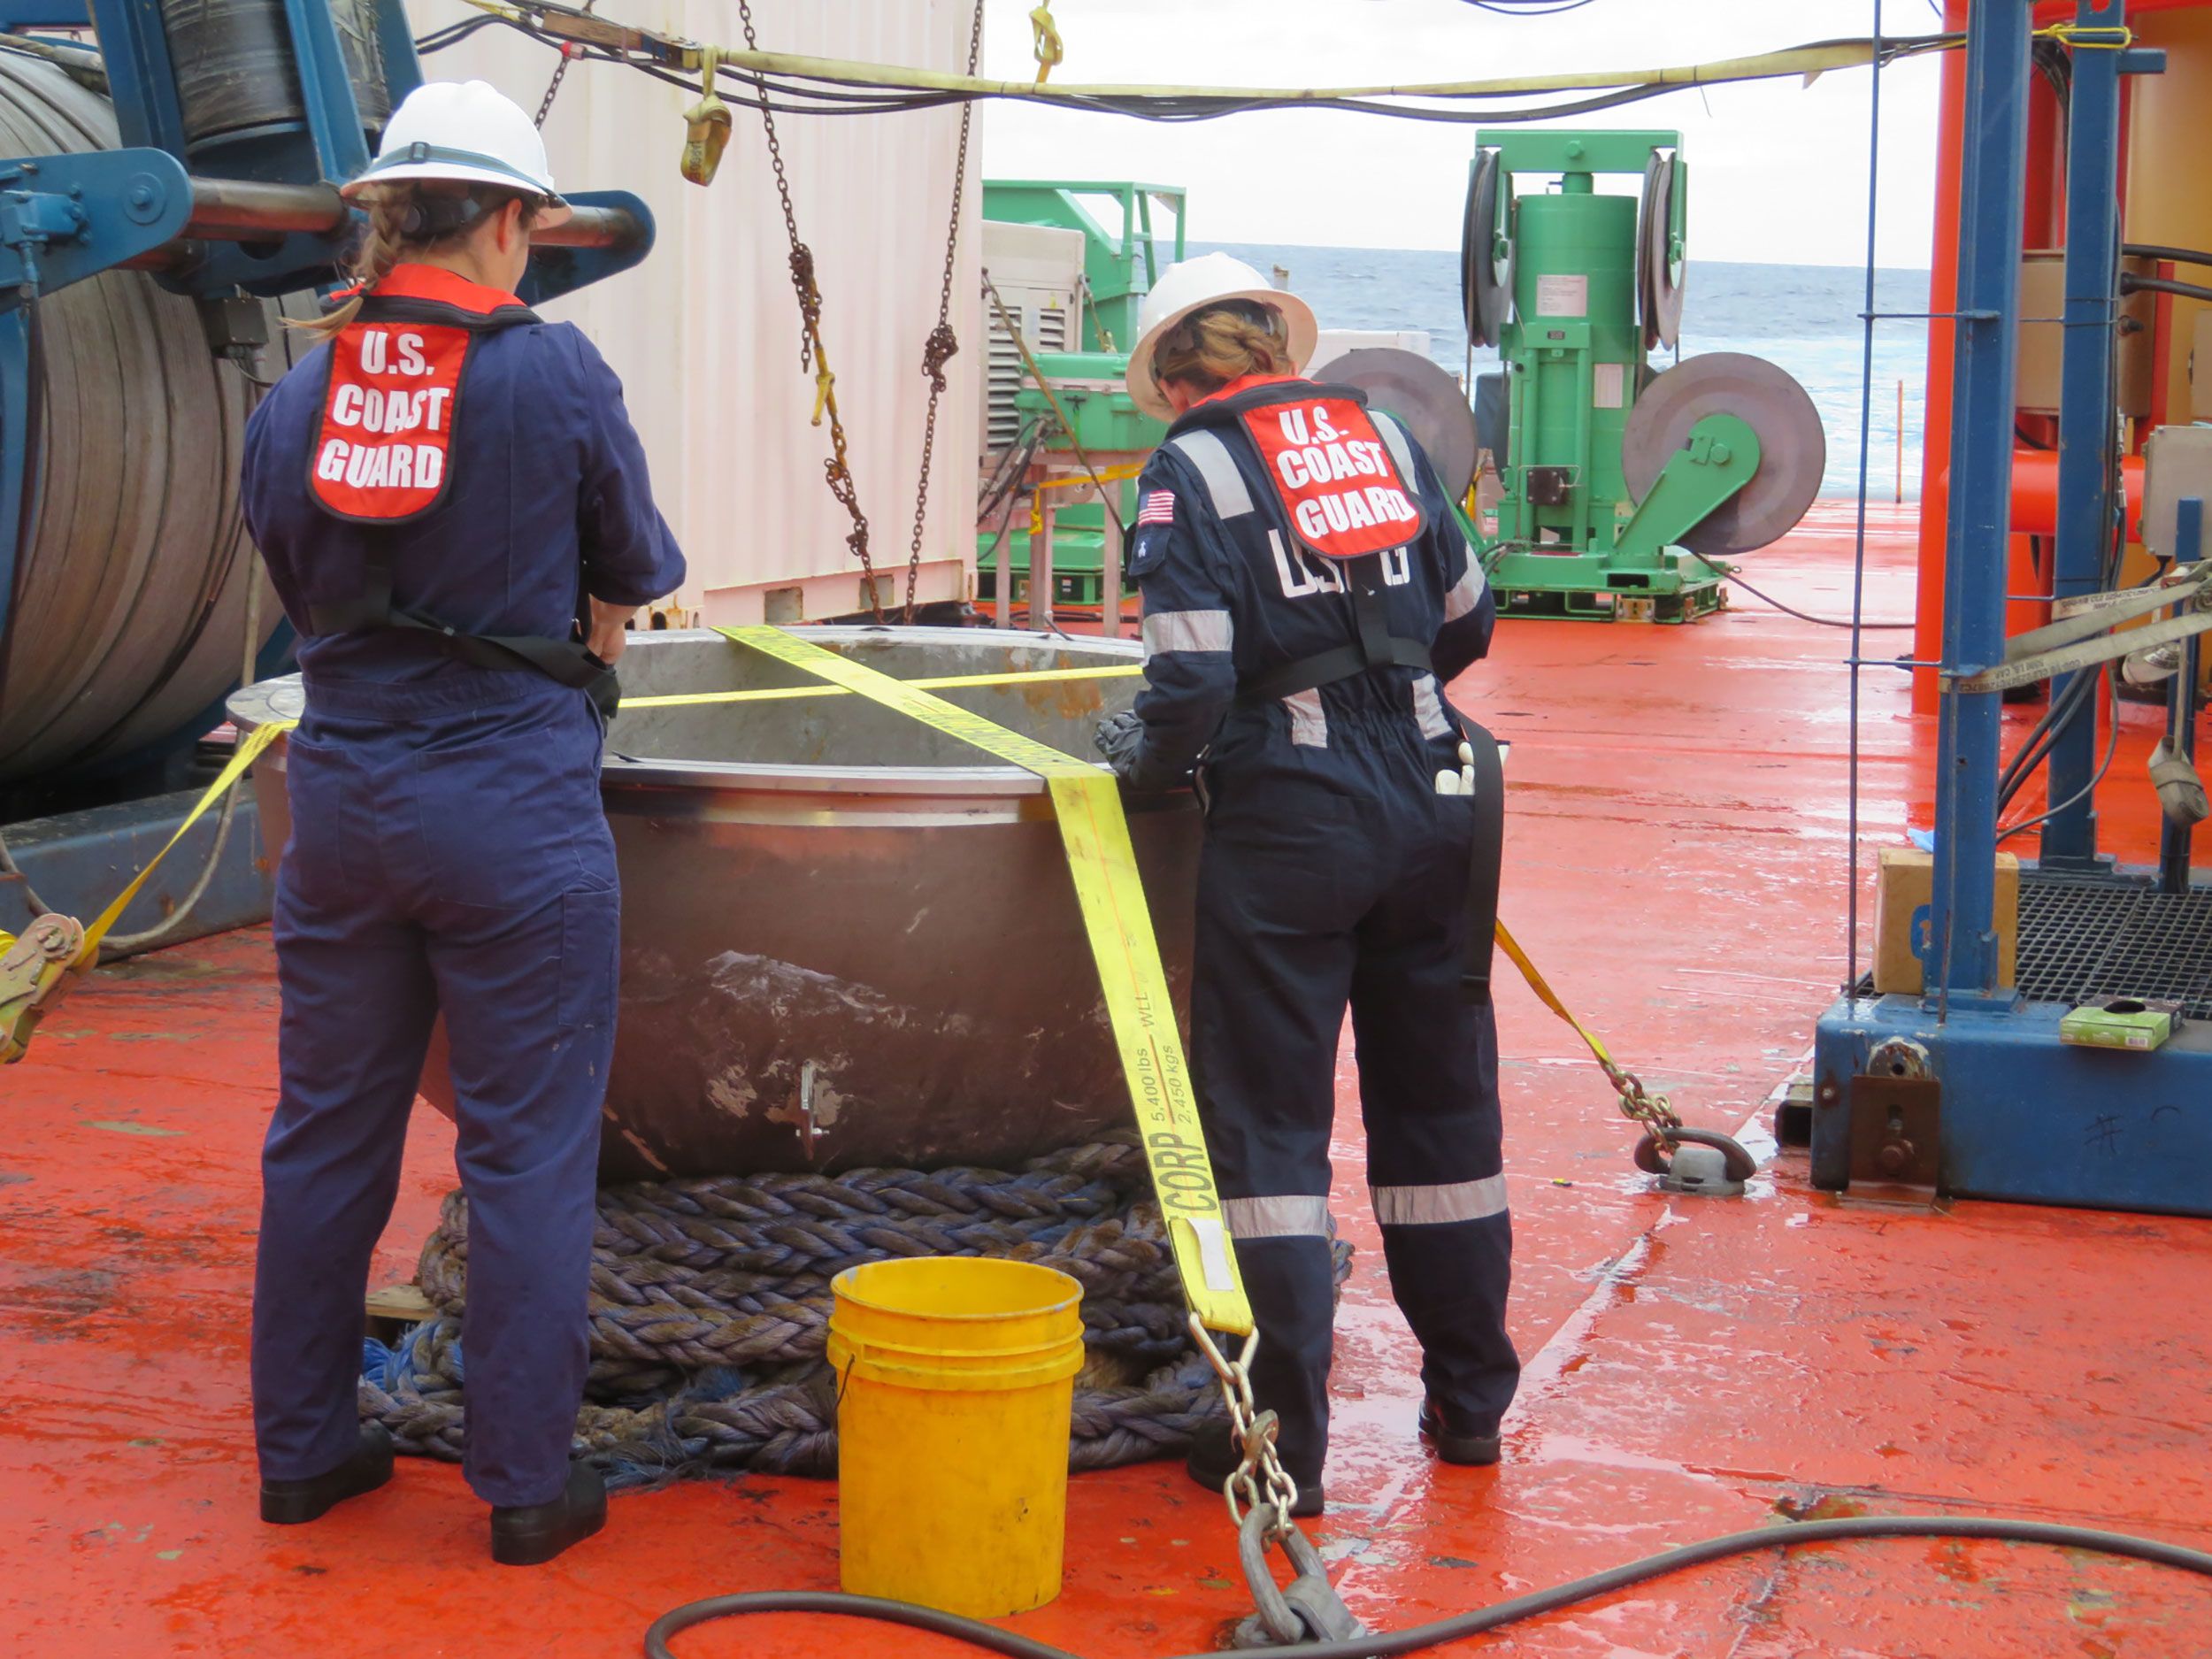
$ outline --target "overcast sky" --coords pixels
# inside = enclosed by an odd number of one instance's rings
[[[1389,83],[1688,65],[1870,32],[1875,0],[1594,0],[1554,17],[1503,17],[1463,0],[1052,0],[1068,55],[1055,81],[1294,86]],[[982,158],[986,177],[1130,178],[1187,187],[1194,240],[1441,250],[1455,247],[1473,128],[1322,111],[1268,111],[1179,125],[997,102],[985,106]],[[1689,248],[1693,257],[1769,263],[1859,265],[1865,248],[1870,73],[1860,69],[1820,77],[1687,90],[1558,125],[1680,129],[1692,170]],[[1879,263],[1924,267],[1930,239],[1938,63],[1932,56],[1884,73]],[[987,0],[985,73],[1007,79],[1033,75],[1027,0]],[[1938,26],[1932,0],[1880,0],[1890,33],[1923,33]]]

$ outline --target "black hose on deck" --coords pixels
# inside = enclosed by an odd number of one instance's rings
[[[2139,1560],[2212,1578],[2212,1555],[2160,1541],[2091,1528],[2009,1519],[1907,1515],[1807,1521],[1737,1532],[1689,1545],[1470,1612],[1398,1631],[1345,1640],[1243,1649],[1256,1659],[1377,1659],[1423,1651],[1545,1615],[1686,1569],[1763,1550],[1850,1540],[1913,1538],[1970,1539],[2037,1544]],[[898,1624],[945,1636],[1012,1659],[1079,1659],[1079,1655],[982,1622],[902,1602],[826,1592],[766,1592],[708,1598],[675,1609],[655,1622],[644,1639],[645,1659],[676,1659],[667,1641],[683,1631],[718,1618],[767,1613],[829,1614]]]

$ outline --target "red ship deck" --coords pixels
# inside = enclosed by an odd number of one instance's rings
[[[1440,1469],[1411,1440],[1415,1365],[1365,1211],[1348,1043],[1341,1074],[1338,1211],[1360,1251],[1340,1320],[1331,1513],[1313,1528],[1354,1611],[1384,1627],[1426,1619],[1782,1514],[1945,1510],[2088,1523],[2212,1548],[2212,1486],[2202,1433],[2212,1347],[2212,1223],[1966,1203],[1940,1213],[1845,1202],[1807,1188],[1801,1156],[1784,1155],[1740,1201],[1656,1196],[1625,1161],[1630,1137],[1573,1037],[1514,983],[1500,1003],[1519,1268],[1513,1318],[1529,1367],[1500,1471]],[[30,1061],[8,1073],[0,1172],[0,1630],[11,1652],[81,1655],[623,1655],[668,1605],[715,1592],[836,1586],[835,1491],[824,1483],[746,1478],[617,1498],[607,1532],[534,1573],[488,1564],[482,1510],[451,1465],[405,1461],[391,1486],[305,1529],[265,1529],[256,1518],[244,1352],[260,1135],[274,1086],[274,991],[265,930],[173,949],[103,972],[43,1029]],[[1571,1002],[1694,1121],[1734,1129],[1793,1071],[1845,967],[1846,633],[1781,616],[1753,599],[1694,629],[1513,623],[1457,695],[1516,741],[1505,915]],[[2212,1585],[2149,1568],[2029,1548],[1921,1543],[1854,1544],[1745,1560],[1647,1586],[1457,1650],[1596,1656],[2198,1655],[2212,1652]],[[1221,1503],[1156,1463],[1072,1483],[1065,1594],[1013,1628],[1106,1659],[1208,1648],[1246,1610]],[[1867,672],[1862,833],[1871,846],[1928,820],[1933,722],[1909,715],[1902,673]],[[678,1641],[686,1655],[952,1653],[910,1633],[780,1618],[709,1628]],[[1851,556],[1848,509],[1827,503],[1752,577],[1801,609],[1844,614]],[[424,1110],[380,1275],[403,1279],[451,1177],[449,1131]],[[2157,712],[2128,706],[2101,827],[2130,858],[2151,856],[2155,818],[2141,767]],[[1871,564],[1869,615],[1898,618],[1911,601],[1910,518],[1883,511]],[[1869,634],[1870,656],[1907,649],[1908,634]]]

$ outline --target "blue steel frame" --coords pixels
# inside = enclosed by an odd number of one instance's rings
[[[2212,1216],[2212,1025],[2191,1022],[2158,1051],[2145,1056],[2066,1045],[2060,1038],[2064,1005],[2027,1002],[2000,986],[1994,906],[2000,695],[1960,693],[1958,680],[2002,659],[2019,252],[2021,242],[2032,0],[1973,0],[1970,12],[1961,187],[1956,348],[1935,845],[1923,995],[1845,996],[1820,1019],[1815,1042],[1811,1173],[1816,1186],[1836,1190],[1851,1185],[1853,1095],[1886,1042],[1884,1071],[1921,1064],[1939,1085],[1939,1188],[1957,1195]],[[2059,571],[2073,592],[2101,573],[2111,506],[2103,470],[2115,419],[2107,376],[2114,278],[2117,75],[2158,67],[2156,56],[2091,48],[2076,53],[2077,122],[2070,165],[2068,303],[2062,391]],[[2120,0],[2082,0],[2080,17],[2100,27],[2124,17]],[[2093,851],[2093,820],[2075,820],[2076,843]],[[2055,772],[2055,799],[2070,787]]]
[[[1960,693],[1956,680],[2002,662],[2015,395],[2014,352],[2023,223],[2032,0],[1976,0],[1970,9],[1961,189],[1955,389],[1944,611],[1944,638],[1928,989],[1947,1002],[1998,995],[1999,959],[1993,915],[2001,693]]]
[[[2098,591],[2106,585],[2119,511],[2110,465],[2118,439],[2112,389],[2120,235],[2117,190],[2121,129],[2121,77],[2163,70],[2162,52],[2091,48],[2074,52],[2067,124],[2066,228],[2057,514],[2054,548],[2054,597],[2067,598]],[[2047,765],[2047,799],[2058,807],[2041,832],[2039,863],[2046,868],[2086,871],[2109,866],[2098,854],[2094,792],[2091,787],[2097,763],[2097,700],[2093,695],[2054,740]],[[2126,0],[2078,0],[2077,27],[2119,32],[2126,27]],[[2078,675],[2056,676],[2050,687],[2055,705]]]

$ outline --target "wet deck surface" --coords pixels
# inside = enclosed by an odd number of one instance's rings
[[[1433,1617],[1784,1513],[1937,1510],[2087,1522],[2212,1548],[2212,1479],[2203,1434],[2212,1355],[2212,1224],[1966,1203],[1942,1214],[1843,1202],[1805,1187],[1801,1157],[1784,1156],[1741,1201],[1668,1199],[1646,1191],[1601,1081],[1564,1029],[1514,983],[1501,996],[1518,1274],[1514,1322],[1530,1368],[1499,1471],[1440,1469],[1413,1443],[1414,1353],[1387,1296],[1363,1194],[1347,1044],[1336,1207],[1361,1251],[1340,1321],[1331,1514],[1313,1528],[1355,1612],[1384,1626]],[[0,1647],[68,1655],[623,1655],[671,1603],[735,1589],[835,1587],[834,1491],[819,1482],[745,1479],[617,1499],[609,1532],[544,1570],[495,1570],[484,1556],[484,1513],[451,1466],[404,1461],[392,1486],[304,1529],[257,1522],[244,1363],[259,1137],[273,1089],[274,989],[265,932],[177,949],[104,973],[42,1031],[32,1061],[5,1073],[0,1236]],[[1845,965],[1845,635],[1746,601],[1695,629],[1516,624],[1455,694],[1515,741],[1506,918],[1571,1002],[1693,1121],[1733,1129],[1793,1071]],[[2212,1586],[2151,1569],[2025,1548],[1864,1544],[1746,1560],[1631,1593],[1459,1650],[1629,1659],[1647,1655],[2195,1655],[2212,1653]],[[1065,1594],[1014,1628],[1104,1659],[1208,1648],[1243,1610],[1221,1505],[1158,1463],[1073,1483]],[[1863,825],[1870,843],[1927,821],[1933,726],[1909,715],[1900,673],[1867,676]],[[780,1619],[700,1631],[678,1645],[695,1655],[951,1653],[935,1639]],[[1826,507],[1752,577],[1800,607],[1839,616],[1847,603],[1848,519]],[[450,1179],[450,1131],[424,1109],[379,1277],[404,1279]],[[2130,707],[2102,828],[2130,856],[2147,856],[2155,830],[2140,768],[2156,713]],[[1910,595],[1909,526],[1887,520],[1875,555],[1868,614],[1900,618]],[[1895,633],[1870,635],[1870,656],[1906,649]]]

